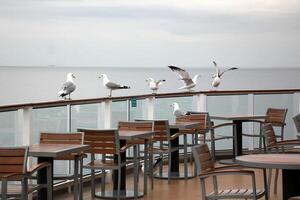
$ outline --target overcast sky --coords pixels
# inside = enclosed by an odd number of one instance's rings
[[[0,66],[46,66],[50,65],[63,66],[108,66],[141,67],[164,67],[171,64],[188,67],[212,67],[212,59],[226,66],[249,67],[300,67],[300,0],[294,0],[94,0],[0,0]]]

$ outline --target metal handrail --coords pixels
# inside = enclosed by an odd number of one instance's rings
[[[275,90],[236,90],[204,91],[182,92],[170,93],[148,94],[113,97],[92,98],[88,99],[64,100],[52,101],[32,103],[15,104],[9,105],[0,106],[0,112],[15,111],[19,109],[27,108],[28,107],[32,107],[33,109],[44,108],[57,107],[69,105],[80,105],[98,103],[104,102],[110,100],[114,102],[123,101],[134,99],[140,100],[145,99],[152,97],[159,98],[164,98],[185,97],[192,96],[202,94],[209,96],[235,95],[242,95],[253,94],[257,95],[270,94],[290,94],[300,92],[300,89],[277,89]]]

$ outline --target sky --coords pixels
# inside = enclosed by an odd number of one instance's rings
[[[109,67],[164,67],[168,65],[175,65],[187,67],[212,67],[213,60],[225,66],[233,66],[249,68],[271,67],[280,68],[300,67],[300,0],[294,0],[137,0],[0,0],[0,66],[77,66],[84,67],[88,66]]]

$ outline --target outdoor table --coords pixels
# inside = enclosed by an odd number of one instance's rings
[[[282,200],[288,200],[289,197],[296,196],[300,195],[300,154],[253,154],[249,155],[240,156],[236,157],[236,163],[246,167],[257,168],[282,169]]]
[[[51,173],[51,177],[52,181],[53,182],[53,163],[54,158],[61,156],[67,155],[73,153],[80,153],[88,149],[90,147],[87,145],[63,144],[41,144],[43,143],[39,144],[30,145],[28,155],[33,157],[37,157],[38,163],[47,162],[51,164],[52,171]],[[38,172],[37,176],[37,180],[39,184],[46,184],[47,182],[47,169],[43,169],[39,171]],[[78,171],[74,171],[74,193],[75,191],[74,199],[78,199]],[[47,194],[47,188],[43,188],[38,191],[38,200],[47,200]],[[53,183],[51,188],[48,192],[52,192],[53,195]],[[78,166],[78,157],[75,161]]]

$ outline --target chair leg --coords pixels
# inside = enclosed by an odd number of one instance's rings
[[[78,162],[79,160],[77,155],[74,161],[74,187],[73,185],[74,190],[73,193],[74,191],[73,197],[74,195],[74,200],[78,200],[78,173],[79,169],[77,168],[79,168],[78,164],[79,164]]]
[[[52,183],[53,185],[52,176],[52,167],[51,165],[47,167],[47,199],[51,199],[53,198],[52,194],[53,196],[53,188]]]
[[[188,135],[184,134],[184,176],[185,180],[187,180],[188,174],[187,158],[187,136]],[[169,166],[170,168],[170,165]]]
[[[272,176],[272,169],[269,169],[268,179],[267,184],[267,190],[269,197],[270,195],[271,188]]]
[[[22,192],[21,196],[22,200],[28,200],[28,179],[27,178],[23,178],[22,183]]]
[[[117,196],[117,200],[120,200],[120,196],[121,184],[121,168],[119,168],[118,171],[118,183]]]
[[[102,169],[101,172],[101,193],[104,194],[105,192],[105,185],[106,179],[105,178],[106,174],[105,169]]]
[[[0,199],[7,200],[7,180],[2,180],[2,186],[1,184],[2,188],[1,187],[2,191],[1,189],[1,194],[2,196],[1,195],[2,198]]]
[[[274,194],[278,194],[277,193],[278,179],[279,171],[277,168],[275,172],[274,183]]]
[[[171,173],[171,153],[169,150],[168,157],[168,185],[170,183]]]
[[[83,160],[81,157],[80,162],[80,179],[79,194],[80,195],[79,198],[81,200],[83,200]]]
[[[94,198],[95,196],[95,170],[93,169],[91,169],[91,197]]]
[[[160,154],[160,158],[161,162],[159,164],[159,176],[163,177],[162,176],[163,172],[163,154]]]

